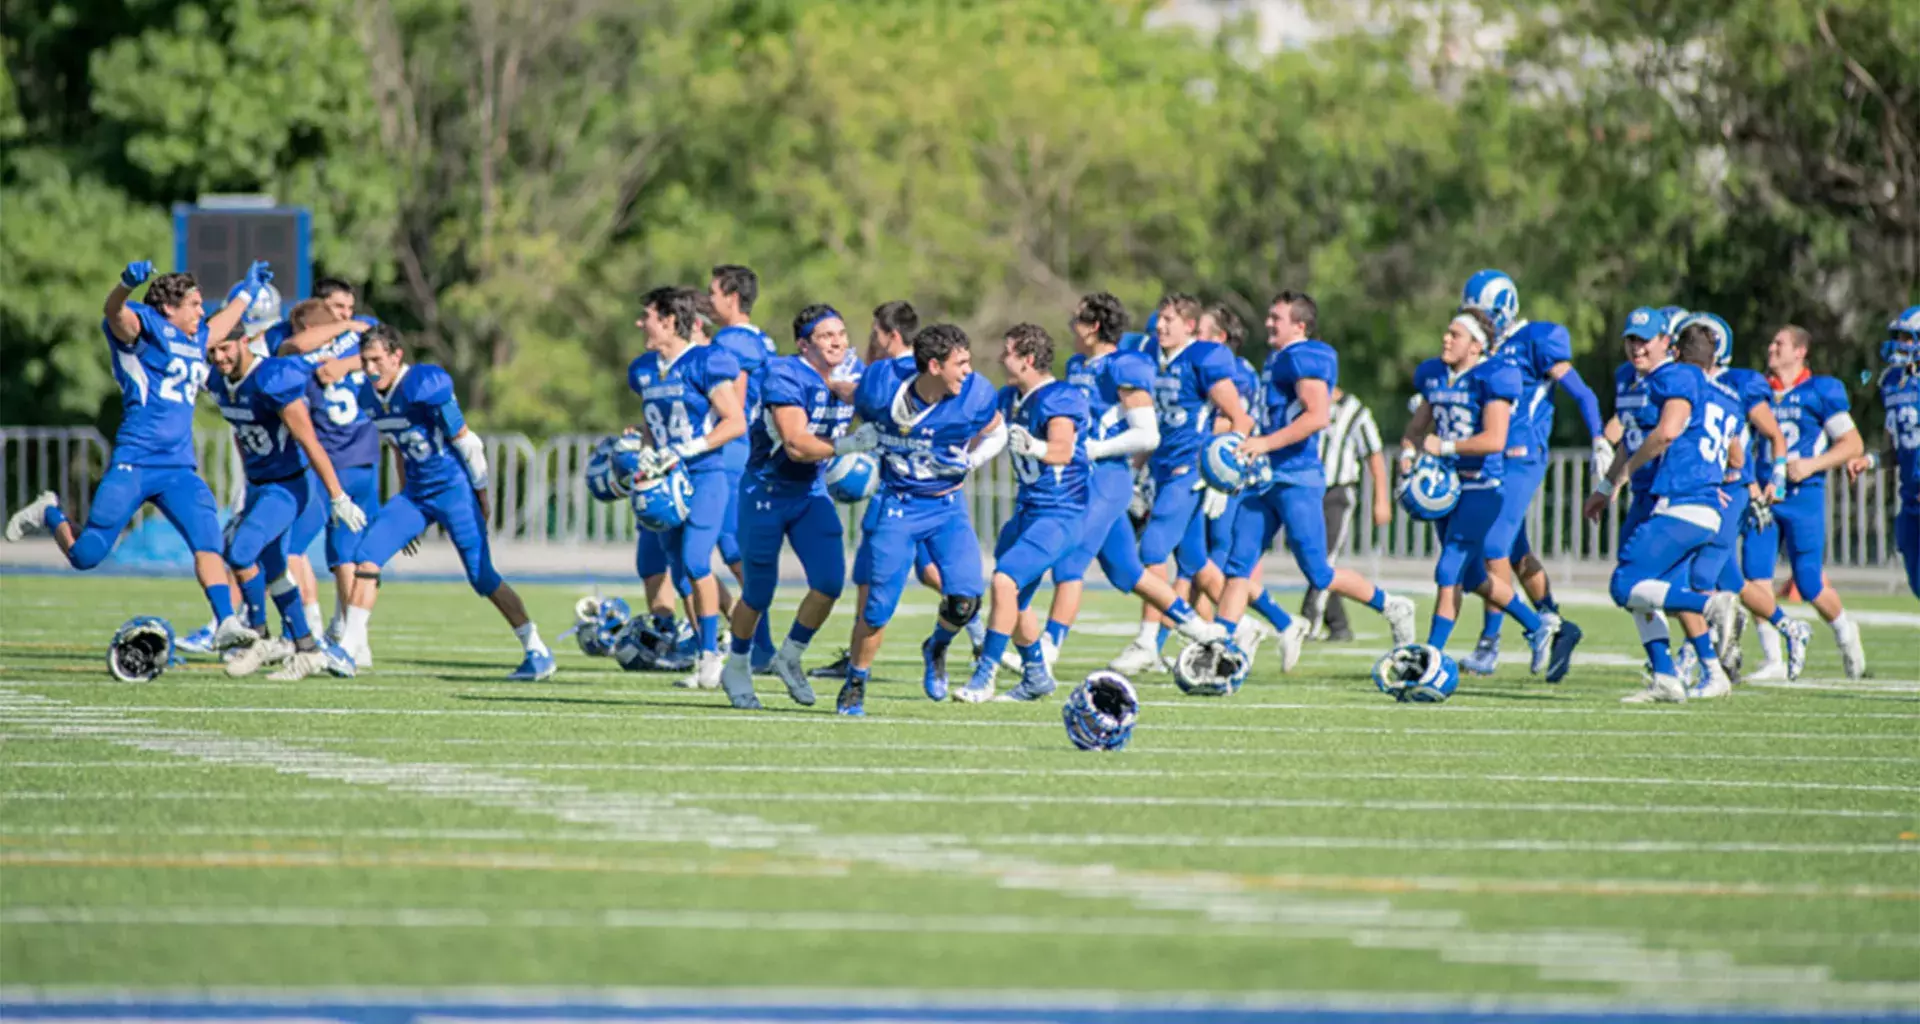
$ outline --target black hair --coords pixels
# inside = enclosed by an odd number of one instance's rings
[[[676,334],[683,339],[691,339],[696,313],[693,289],[668,286],[653,289],[645,294],[642,299],[643,309],[649,309],[670,322]]]
[[[899,334],[904,339],[910,339],[914,337],[919,327],[919,317],[913,306],[905,300],[893,300],[881,304],[874,309],[873,316],[874,326],[879,329]]]
[[[1291,321],[1302,325],[1307,337],[1314,338],[1318,337],[1317,314],[1317,304],[1307,293],[1284,290],[1277,294],[1269,305],[1270,307],[1286,303],[1289,307],[1289,317]],[[1489,331],[1489,344],[1497,336],[1497,332]]]
[[[1053,365],[1054,345],[1052,338],[1044,328],[1031,323],[1020,323],[1008,329],[1005,335],[1015,355],[1030,359],[1035,368],[1044,371],[1050,371]]]
[[[839,312],[829,304],[814,303],[803,307],[793,318],[793,335],[796,343],[810,339],[813,329],[818,326],[818,322],[826,318],[840,318]]]
[[[344,280],[336,277],[322,277],[315,283],[312,294],[314,298],[325,299],[337,293],[344,293],[352,297],[357,297],[356,291],[351,284]]]
[[[1682,362],[1709,369],[1715,364],[1718,347],[1718,335],[1705,323],[1695,323],[1687,326],[1680,332],[1674,347],[1675,356]]]
[[[1225,335],[1223,343],[1230,349],[1238,351],[1246,337],[1246,329],[1244,321],[1229,307],[1222,303],[1216,303],[1206,307],[1205,314],[1213,319]]]
[[[164,273],[154,278],[149,286],[145,296],[147,304],[164,310],[180,305],[190,293],[198,289],[197,281],[191,273]]]
[[[913,337],[912,346],[917,370],[922,373],[929,372],[932,362],[944,361],[956,350],[970,350],[970,342],[964,331],[956,325],[942,323],[930,325],[919,330]]]
[[[757,276],[753,270],[743,265],[722,264],[711,267],[711,277],[718,284],[720,292],[737,298],[742,314],[750,313],[758,295]]]
[[[360,347],[363,351],[371,345],[377,344],[399,352],[404,352],[405,346],[399,331],[389,323],[381,322],[369,326],[361,333]]]
[[[1094,326],[1099,342],[1116,345],[1128,326],[1129,318],[1124,306],[1118,298],[1110,293],[1103,291],[1083,295],[1075,315],[1076,321]]]
[[[1484,337],[1483,348],[1490,351],[1495,340],[1499,337],[1499,333],[1489,313],[1479,307],[1462,305],[1455,310],[1453,318],[1465,317],[1473,321],[1481,331]],[[1276,304],[1281,300],[1276,298]]]

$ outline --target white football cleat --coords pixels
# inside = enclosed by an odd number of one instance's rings
[[[1732,631],[1731,642],[1724,646],[1715,647],[1722,665],[1731,680],[1738,680],[1743,663],[1743,655],[1741,644],[1750,616],[1746,608],[1736,602]]]
[[[1724,665],[1726,651],[1737,646],[1738,638],[1737,632],[1739,603],[1736,596],[1729,592],[1716,592],[1707,600],[1704,614],[1719,662]]]
[[[1108,667],[1124,676],[1131,677],[1149,672],[1164,671],[1164,663],[1156,649],[1136,638],[1111,661]]]
[[[271,681],[284,682],[295,682],[328,670],[329,662],[328,656],[320,649],[306,651],[296,651],[292,656],[287,658],[278,670],[265,677]]]
[[[1690,699],[1710,699],[1728,696],[1732,693],[1732,684],[1722,665],[1716,660],[1708,663],[1706,667],[1707,679],[1693,685],[1687,692]]]
[[[762,708],[753,687],[750,659],[750,655],[728,654],[722,660],[719,681],[733,708],[747,710],[758,710]],[[701,665],[696,668],[696,673],[705,667],[706,658],[703,656]]]
[[[1836,642],[1840,652],[1845,673],[1850,680],[1857,680],[1863,677],[1866,671],[1866,660],[1858,625],[1849,619],[1843,627],[1835,630]],[[1792,640],[1790,635],[1788,641],[1791,646]],[[1790,660],[1790,672],[1792,667]]]
[[[1690,687],[1701,682],[1702,678],[1697,654],[1689,643],[1683,643],[1674,657],[1676,668],[1676,674],[1684,684]]]
[[[223,659],[226,673],[231,677],[239,678],[251,675],[262,667],[286,661],[296,651],[291,643],[281,638],[266,637],[244,647],[230,648]]]
[[[1280,632],[1277,639],[1280,655],[1280,666],[1282,673],[1290,673],[1299,662],[1310,625],[1305,619],[1295,618],[1286,629]]]
[[[4,537],[9,542],[17,542],[28,536],[46,532],[45,514],[48,509],[59,507],[59,499],[56,493],[50,491],[41,493],[32,503],[13,514],[6,523]]]
[[[212,646],[215,651],[224,652],[230,648],[251,646],[261,639],[260,635],[241,621],[237,615],[229,615],[221,621],[214,631]]]
[[[1060,650],[1050,637],[1043,635],[1040,641],[1042,653],[1042,661],[1050,673],[1058,660]]]
[[[1383,614],[1389,625],[1395,648],[1415,643],[1417,631],[1415,602],[1410,598],[1402,596],[1388,596],[1385,602]]]
[[[1003,651],[1000,660],[1000,666],[1017,673],[1022,671],[1023,666],[1020,656],[1012,643],[1009,643],[1007,649]]]
[[[1500,642],[1497,636],[1492,637],[1482,636],[1476,643],[1475,649],[1459,661],[1459,665],[1462,670],[1473,674],[1485,676],[1494,674],[1498,667]]]
[[[1803,672],[1811,641],[1812,633],[1811,626],[1802,620],[1789,619],[1781,626],[1779,631],[1785,647],[1785,665],[1786,679],[1797,680]]]
[[[1528,635],[1532,646],[1530,669],[1531,674],[1538,675],[1545,672],[1550,659],[1553,640],[1562,628],[1563,620],[1559,614],[1552,612],[1540,612],[1539,617],[1541,625],[1539,632]],[[1546,638],[1544,642],[1535,642],[1542,634]]]
[[[1743,676],[1744,682],[1759,682],[1784,681],[1789,679],[1788,666],[1782,661],[1769,661],[1764,663],[1757,669]]]
[[[1196,643],[1205,643],[1217,640],[1225,639],[1228,635],[1224,627],[1217,622],[1200,618],[1196,615],[1185,623],[1176,627],[1176,631]]]
[[[1688,694],[1679,676],[1655,673],[1645,689],[1620,699],[1622,703],[1685,703]]]
[[[786,687],[791,699],[802,706],[811,706],[817,701],[797,652],[791,654],[784,646],[775,656],[770,667],[772,672]]]
[[[701,653],[698,657],[694,668],[689,676],[676,685],[692,688],[712,690],[721,688],[722,682],[721,678],[725,663],[725,656],[717,651]]]

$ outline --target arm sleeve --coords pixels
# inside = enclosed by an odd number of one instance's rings
[[[453,390],[451,378],[440,367],[416,365],[411,373],[421,375],[412,396],[415,401],[434,408],[436,421],[449,441],[467,427]]]
[[[1574,399],[1591,436],[1598,437],[1603,433],[1605,426],[1596,395],[1586,384],[1576,369],[1570,369],[1556,381],[1559,388]]]
[[[975,446],[967,455],[969,469],[976,469],[990,461],[1004,450],[1009,440],[1009,431],[1003,418],[993,430],[982,435]]]
[[[1113,437],[1102,440],[1090,440],[1085,443],[1089,459],[1101,459],[1116,455],[1151,451],[1159,445],[1159,429],[1157,412],[1150,406],[1126,409],[1126,429]]]

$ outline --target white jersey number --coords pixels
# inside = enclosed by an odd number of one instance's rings
[[[175,357],[169,363],[159,389],[160,397],[169,401],[193,404],[199,391],[204,385],[208,375],[207,363]]]

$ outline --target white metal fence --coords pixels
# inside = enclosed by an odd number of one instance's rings
[[[585,463],[599,435],[562,435],[537,443],[519,433],[485,436],[492,474],[493,529],[497,538],[527,543],[573,544],[631,542],[636,528],[626,504],[593,501],[585,484]],[[93,490],[105,469],[111,444],[94,428],[0,427],[0,519],[47,489],[59,493],[72,518],[84,519]],[[1592,483],[1586,450],[1555,451],[1540,497],[1529,512],[1528,531],[1536,550],[1546,559],[1611,562],[1617,550],[1619,523],[1627,501],[1623,494],[1600,524],[1588,523],[1579,512]],[[1892,472],[1880,469],[1851,482],[1837,470],[1828,480],[1829,566],[1877,567],[1897,564],[1890,528],[1897,500]],[[1380,528],[1371,524],[1370,481],[1362,480],[1354,514],[1353,555],[1430,560],[1438,552],[1432,529],[1396,508],[1392,523]],[[997,460],[975,474],[968,486],[972,518],[986,545],[1012,513],[1015,484],[1007,460]],[[222,507],[237,508],[245,493],[238,454],[224,426],[195,432],[202,470]],[[389,454],[383,473],[388,495],[397,488],[396,473]],[[842,512],[851,528],[860,510],[849,507]]]

